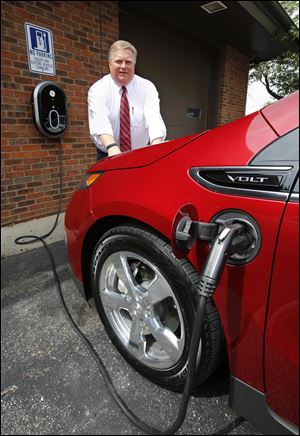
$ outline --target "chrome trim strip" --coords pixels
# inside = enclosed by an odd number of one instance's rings
[[[294,167],[292,166],[212,166],[208,167],[192,167],[191,169],[195,168],[203,170],[209,170],[240,171],[254,171],[258,170],[265,171],[273,171],[271,172],[278,171],[286,171],[290,170]]]
[[[292,193],[290,197],[289,201],[294,202],[299,202],[299,193]]]

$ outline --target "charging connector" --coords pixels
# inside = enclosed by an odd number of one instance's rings
[[[243,224],[236,223],[229,226],[225,226],[218,236],[216,238],[210,251],[202,272],[200,281],[198,287],[198,293],[205,297],[211,297],[217,285],[224,267],[227,258],[233,254],[236,250],[238,251],[240,246],[243,246],[249,242],[244,230]],[[236,244],[233,244],[234,240]]]

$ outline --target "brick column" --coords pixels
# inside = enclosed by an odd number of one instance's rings
[[[225,124],[241,117],[245,115],[245,111],[247,92],[249,61],[248,57],[244,55],[227,45],[224,52],[224,57],[220,80],[220,86],[218,108],[217,125]]]

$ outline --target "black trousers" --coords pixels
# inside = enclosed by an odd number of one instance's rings
[[[97,161],[102,160],[100,159],[107,158],[108,156],[108,154],[104,152],[97,147],[96,146],[97,157]]]

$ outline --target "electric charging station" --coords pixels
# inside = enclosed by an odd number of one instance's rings
[[[66,96],[63,90],[56,82],[50,81],[44,81],[37,85],[33,92],[33,110],[35,123],[39,131],[45,136],[49,138],[57,138],[62,136],[66,129],[68,124],[67,109],[67,101]]]

